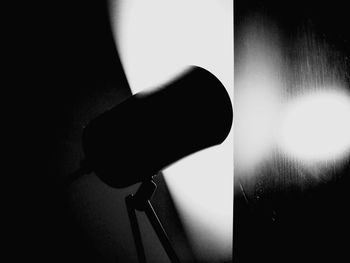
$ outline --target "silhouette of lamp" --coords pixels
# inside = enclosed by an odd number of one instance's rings
[[[229,0],[149,0],[145,1],[133,0],[109,0],[110,19],[115,42],[126,77],[133,93],[149,90],[165,83],[177,74],[190,65],[197,65],[210,71],[222,82],[233,101],[233,2]],[[232,130],[225,142],[218,146],[192,155],[184,160],[162,170],[166,184],[182,223],[194,256],[199,261],[217,260],[226,261],[232,258],[233,238],[233,134]],[[213,180],[213,174],[220,174],[220,180]],[[202,187],[196,187],[199,181]],[[214,194],[208,196],[209,191]]]
[[[205,69],[198,67],[192,67],[181,75],[164,86],[151,92],[140,92],[93,120],[85,127],[82,140],[85,158],[79,171],[72,175],[71,180],[92,171],[104,182],[110,186],[117,188],[123,188],[140,182],[142,183],[135,195],[128,195],[125,199],[136,245],[139,261],[146,262],[139,229],[136,217],[135,210],[144,211],[169,257],[172,262],[180,262],[149,200],[157,187],[152,180],[153,176],[168,166],[191,154],[215,145],[221,144],[229,134],[232,125],[233,113],[230,98],[225,88],[215,76]]]

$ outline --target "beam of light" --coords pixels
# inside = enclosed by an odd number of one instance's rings
[[[235,44],[235,101],[234,105],[235,131],[234,147],[235,151],[235,177],[254,195],[255,180],[260,176],[265,178],[270,177],[265,182],[284,187],[289,184],[315,182],[319,182],[319,178],[326,179],[331,178],[334,170],[341,167],[342,161],[350,155],[350,97],[344,56],[333,49],[314,35],[306,32],[292,40],[285,41],[274,24],[265,17],[256,15],[247,18],[239,28]]]
[[[253,189],[254,182],[258,175],[264,176],[265,170],[275,172],[269,174],[271,181],[278,182],[282,184],[302,182],[305,174],[317,178],[331,177],[331,170],[341,166],[341,161],[350,153],[350,126],[349,95],[345,69],[344,59],[341,55],[311,34],[306,32],[301,36],[292,41],[288,39],[288,45],[281,45],[284,39],[273,23],[263,16],[254,15],[245,19],[238,30],[235,45],[235,91],[234,112],[235,124],[234,145],[235,157],[234,162],[235,176],[240,182]]]
[[[218,77],[226,88],[233,103],[233,2],[229,0],[122,0],[112,10],[112,16],[115,37],[123,66],[133,93],[152,89],[172,79],[190,65],[197,65],[208,70]],[[167,168],[164,172],[167,183],[184,225],[197,258],[202,262],[210,262],[230,260],[232,256],[233,208],[233,130],[222,145],[204,150],[180,161]]]
[[[311,93],[292,100],[287,106],[284,114],[279,142],[281,147],[286,154],[291,157],[307,163],[322,162],[336,160],[342,158],[350,149],[350,98],[349,94],[331,89],[330,90]]]
[[[290,43],[285,52],[286,69],[284,73],[288,86],[284,98],[284,109],[281,115],[281,121],[276,145],[281,158],[289,162],[291,167],[303,172],[311,180],[316,183],[322,178],[322,181],[331,179],[335,169],[340,168],[348,155],[350,138],[349,127],[350,116],[349,109],[349,83],[346,78],[347,74],[346,56],[332,47],[323,39],[306,30],[302,35],[296,38],[294,43]],[[297,180],[306,176],[293,175]]]
[[[281,107],[281,96],[283,85],[281,76],[282,74],[281,51],[277,36],[277,31],[268,24],[263,22],[256,18],[251,18],[238,35],[239,37],[235,44],[236,54],[236,61],[234,114],[235,122],[234,146],[235,158],[235,177],[248,177],[252,176],[259,165],[271,156],[275,138],[275,131],[278,125],[279,115]]]

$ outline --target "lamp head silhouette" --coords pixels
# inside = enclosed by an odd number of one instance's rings
[[[157,173],[171,164],[197,151],[222,143],[228,135],[232,125],[233,113],[231,102],[226,90],[220,81],[211,73],[201,67],[192,67],[191,69],[165,86],[150,93],[138,93],[90,122],[84,130],[83,135],[83,146],[86,162],[101,180],[113,187],[120,188],[150,179]]]

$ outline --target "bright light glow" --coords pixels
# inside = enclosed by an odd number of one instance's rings
[[[343,76],[340,66],[327,63],[327,57],[332,55],[331,51],[313,41],[315,46],[311,47],[301,41],[298,47],[300,56],[292,57],[292,62],[288,63],[288,55],[279,43],[278,30],[264,18],[255,16],[247,19],[246,24],[241,28],[236,42],[235,89],[234,114],[235,122],[234,148],[235,154],[235,176],[241,178],[248,178],[255,177],[261,165],[272,164],[285,158],[295,161],[293,165],[303,164],[303,168],[324,168],[342,159],[350,152],[350,95],[345,90]],[[284,171],[278,171],[278,176],[283,176]],[[321,175],[322,171],[315,174],[310,170],[314,175]],[[277,153],[276,149],[282,150]]]
[[[133,93],[152,89],[168,81],[189,65],[197,65],[205,68],[218,77],[226,87],[232,87],[233,77],[233,3],[229,0],[137,0],[121,0],[116,8],[118,17],[114,19],[114,32],[123,66]],[[231,95],[233,90],[229,89]]]
[[[233,103],[233,0],[121,0],[113,13],[119,15],[114,20],[114,32],[123,66],[133,93],[153,89],[157,86],[168,81],[192,64],[205,68],[218,77],[226,88]],[[233,210],[233,130],[223,144],[200,152],[186,158],[167,168],[164,172],[167,183],[189,236],[192,245],[198,258],[202,262],[207,262],[231,260],[232,256]]]
[[[280,47],[274,31],[269,27],[264,26],[258,21],[252,20],[242,31],[237,42],[238,50],[236,55],[235,90],[234,112],[235,124],[234,144],[235,154],[235,176],[246,176],[254,174],[254,169],[265,160],[269,157],[273,146],[278,123],[281,106],[280,100],[283,84],[280,77],[282,72],[281,62]]]
[[[311,162],[330,161],[340,159],[350,148],[350,96],[344,92],[339,92],[335,90],[330,90],[302,96],[290,102],[286,109],[281,129],[280,145],[287,155],[302,161]]]

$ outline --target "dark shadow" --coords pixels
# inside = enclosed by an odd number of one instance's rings
[[[8,89],[13,97],[9,97],[6,107],[10,113],[8,128],[10,134],[6,138],[11,150],[6,153],[10,160],[6,163],[10,168],[5,184],[9,212],[5,216],[9,221],[6,225],[10,233],[4,238],[7,242],[5,249],[10,255],[10,261],[17,262],[27,261],[40,262],[105,262],[117,257],[113,255],[102,255],[97,250],[92,237],[77,221],[71,207],[71,196],[61,186],[64,177],[78,168],[83,155],[80,145],[83,127],[92,119],[131,96],[131,92],[125,76],[111,32],[105,1],[91,0],[83,0],[72,1],[65,0],[50,2],[46,1],[18,4],[9,23],[14,33],[9,38],[13,43],[11,51],[11,60],[14,66],[13,75]],[[163,203],[171,202],[171,198],[166,190],[163,194]],[[114,253],[119,255],[118,262],[124,262],[122,254],[117,246]],[[176,221],[175,228],[181,225],[175,215],[171,220]],[[172,202],[169,210],[173,211]]]

